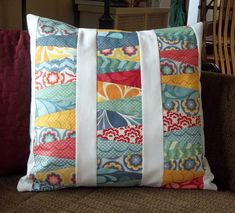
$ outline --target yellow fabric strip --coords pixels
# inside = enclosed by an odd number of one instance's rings
[[[117,48],[113,49],[111,53],[105,55],[102,51],[98,51],[98,56],[104,56],[111,59],[115,59],[134,62],[139,62],[140,60],[139,51],[139,47],[135,47],[131,46],[133,47],[119,48]],[[137,48],[137,50],[133,50],[133,48]]]
[[[72,167],[68,168],[62,169],[50,171],[38,173],[35,174],[35,178],[38,180],[43,182],[46,181],[50,184],[54,185],[59,184],[66,186],[72,185],[74,184],[73,179],[74,178],[73,176],[75,173],[75,167]]]
[[[181,87],[188,88],[195,90],[199,90],[199,73],[191,73],[189,74],[171,75],[164,75],[161,77],[162,83],[163,84],[167,84],[169,85]]]
[[[136,87],[127,86],[119,84],[98,81],[97,84],[97,102],[101,102],[111,100],[117,99],[121,99],[133,97],[141,95],[141,89]]]
[[[74,48],[63,47],[45,46],[37,46],[36,49],[36,64],[40,64],[40,63],[52,60],[61,59],[67,58],[74,59],[74,51],[76,51],[76,49]]]
[[[54,128],[65,129],[75,131],[75,109],[71,109],[73,110],[69,110],[63,111],[41,116],[36,118],[35,122],[35,126],[38,127],[50,127]]]
[[[163,182],[162,185],[165,185],[170,183],[179,182],[183,182],[192,180],[198,177],[200,177],[204,176],[204,171],[182,171],[168,170],[164,170],[163,178]]]

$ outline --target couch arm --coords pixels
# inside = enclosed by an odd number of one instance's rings
[[[212,171],[215,176],[215,182],[220,189],[229,189],[235,191],[235,76],[231,76],[207,72],[203,72],[201,77],[202,91],[202,99],[204,114],[205,143],[206,151],[206,156],[208,159]]]

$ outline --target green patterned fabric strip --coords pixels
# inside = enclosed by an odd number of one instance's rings
[[[38,91],[36,91],[36,99],[38,98],[42,99],[55,100],[72,101],[74,101],[76,98],[76,82],[71,82],[73,83],[69,83],[57,85],[49,87],[46,88]]]
[[[138,153],[142,151],[142,145],[138,144],[132,144],[121,142],[107,140],[99,139],[98,137],[97,142],[97,158],[111,158],[120,157],[118,156],[133,154]]]
[[[173,160],[177,160],[183,158],[185,158],[196,155],[199,155],[203,153],[203,149],[201,144],[199,143],[194,143],[196,144],[189,143],[182,141],[171,141],[165,140],[164,143],[164,152],[165,150],[164,156],[165,154],[164,159],[166,161]]]
[[[120,99],[114,100],[101,102],[97,103],[97,110],[104,110],[113,111],[127,115],[129,115],[137,117],[141,117],[142,115],[142,97],[140,96],[135,97],[122,99]]]

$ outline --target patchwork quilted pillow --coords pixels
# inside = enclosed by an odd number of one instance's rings
[[[87,29],[78,29],[64,23],[28,14],[28,25],[31,38],[32,84],[31,125],[31,151],[28,163],[27,175],[19,180],[18,191],[41,191],[84,186],[136,186],[140,185],[167,188],[202,189],[216,189],[215,185],[211,182],[213,178],[208,164],[204,155],[203,119],[201,105],[200,80],[200,54],[202,27],[200,23],[192,26],[134,32]]]

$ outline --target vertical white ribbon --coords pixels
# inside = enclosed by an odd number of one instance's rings
[[[142,94],[142,108],[143,140],[143,173],[141,186],[142,185],[157,187],[161,186],[163,177],[164,162],[163,143],[163,123],[162,106],[161,85],[160,64],[158,43],[156,33],[152,30],[147,31],[143,31],[137,32],[139,41],[140,55]]]
[[[96,122],[97,114],[96,108],[97,78],[97,67],[96,44],[96,29],[84,29],[80,28],[78,33],[77,58],[77,73],[76,96],[76,182],[78,186],[96,186],[97,170],[96,143]]]

